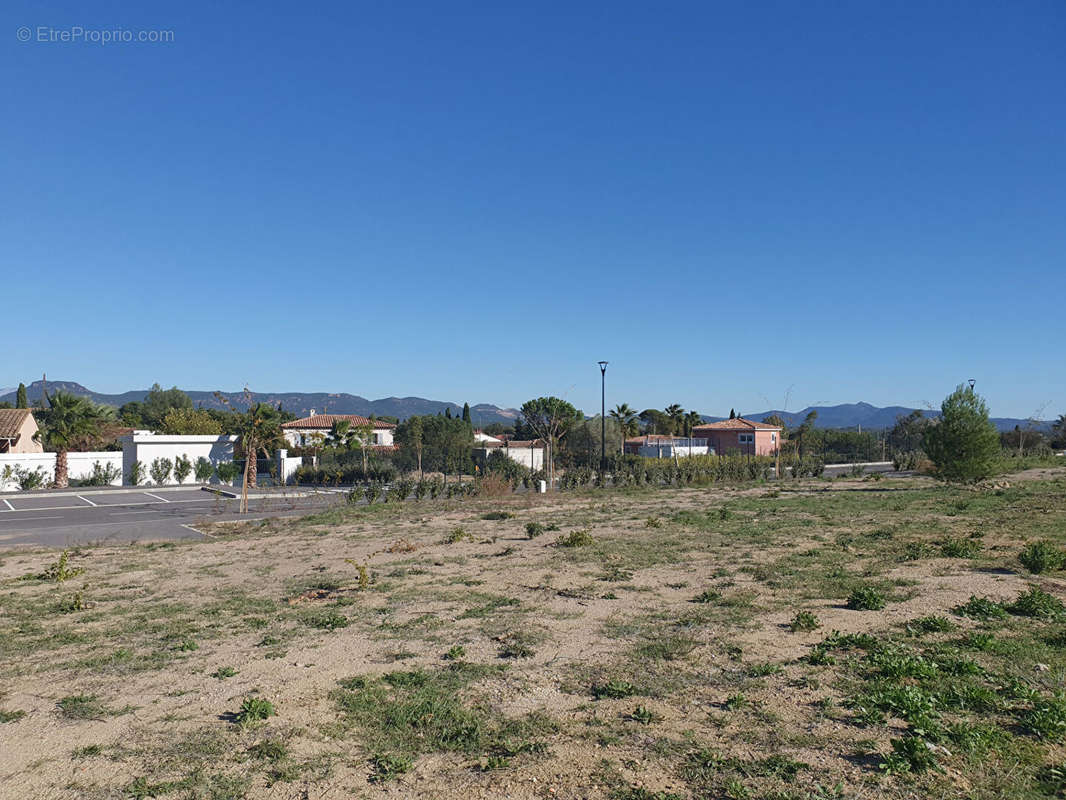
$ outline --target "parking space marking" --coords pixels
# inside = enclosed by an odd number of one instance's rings
[[[170,503],[171,501],[157,495],[152,494],[147,492],[143,492],[143,494],[149,497],[152,497],[165,503]],[[188,502],[187,500],[183,502]]]
[[[98,504],[80,495],[77,495],[77,498],[89,504],[89,506],[93,507],[97,507]]]
[[[149,509],[145,510],[132,511],[118,512],[110,512],[110,516],[128,515],[139,514],[158,514],[162,512],[156,510]]]
[[[14,508],[7,499],[2,500],[7,506],[10,511],[14,511],[15,509]]]

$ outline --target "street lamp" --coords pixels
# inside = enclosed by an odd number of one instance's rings
[[[605,450],[605,373],[608,363],[607,361],[599,361],[598,365],[601,371],[601,459],[600,463],[601,477],[601,482],[605,480],[606,463]]]

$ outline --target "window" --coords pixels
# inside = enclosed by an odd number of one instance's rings
[[[771,442],[774,443],[776,442],[776,434],[777,433],[773,432],[771,434]]]
[[[750,444],[754,443],[754,433],[739,433],[738,436],[738,442],[741,444]]]

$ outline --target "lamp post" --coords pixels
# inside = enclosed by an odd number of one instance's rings
[[[605,450],[605,373],[608,363],[607,361],[599,361],[598,365],[601,371],[601,459],[600,464],[601,478],[601,482],[605,480],[606,463]]]

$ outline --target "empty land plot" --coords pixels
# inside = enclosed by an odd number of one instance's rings
[[[1050,797],[1066,787],[1066,624],[1062,551],[1066,544],[1066,473],[1053,470],[1009,478],[1010,486],[953,489],[920,478],[817,481],[700,489],[625,490],[345,509],[299,519],[217,527],[208,541],[6,554],[0,562],[0,796],[103,798],[484,797],[667,800],[671,798]]]

